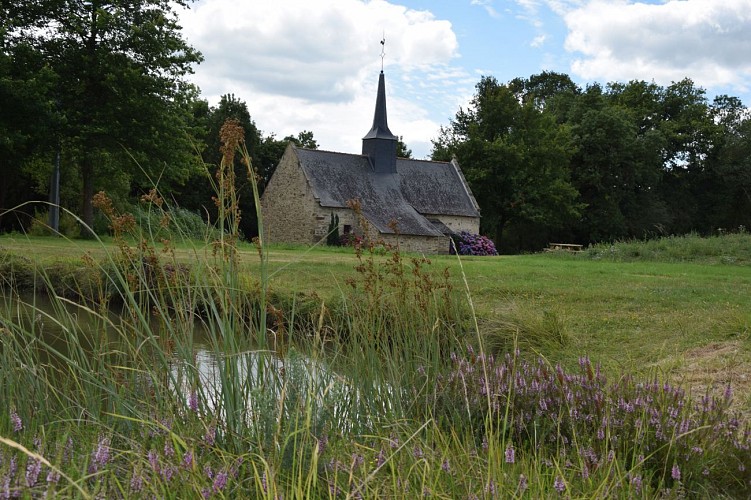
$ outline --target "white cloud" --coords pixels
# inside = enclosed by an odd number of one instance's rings
[[[471,0],[470,5],[479,6],[485,9],[488,14],[492,17],[497,19],[501,17],[501,16],[493,6],[493,0]]]
[[[193,80],[211,104],[216,104],[222,94],[232,93],[246,102],[256,124],[267,133],[273,132],[280,136],[295,134],[303,129],[312,130],[323,148],[347,152],[359,152],[361,138],[371,125],[378,71],[381,64],[379,41],[385,32],[385,67],[389,105],[389,126],[395,134],[404,136],[406,141],[426,141],[435,136],[439,125],[431,119],[427,110],[407,103],[406,96],[392,97],[397,75],[407,75],[415,81],[437,80],[440,87],[454,85],[455,71],[449,64],[458,54],[458,43],[449,21],[436,19],[431,12],[410,9],[381,0],[279,0],[272,2],[261,0],[200,0],[180,16],[183,32],[190,43],[204,54],[205,60],[196,70]],[[416,153],[428,154],[413,147]]]
[[[547,39],[547,35],[542,34],[544,35],[539,35],[534,38],[530,44],[530,46],[535,48],[542,47]]]
[[[569,32],[565,45],[566,50],[582,55],[573,61],[571,69],[574,74],[585,79],[604,79],[608,81],[627,81],[632,79],[653,80],[662,85],[688,77],[703,87],[729,86],[738,90],[747,90],[751,76],[751,17],[751,0],[670,0],[657,4],[622,0],[616,1],[593,0],[580,7],[569,10],[564,16]]]

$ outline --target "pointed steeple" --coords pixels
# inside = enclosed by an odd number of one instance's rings
[[[397,137],[391,133],[388,127],[385,88],[385,80],[383,71],[380,72],[379,78],[377,96],[373,124],[370,130],[363,139],[362,154],[369,157],[374,169],[378,173],[396,173],[396,157]]]

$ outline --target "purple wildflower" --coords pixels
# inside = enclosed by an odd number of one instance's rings
[[[39,475],[41,471],[41,461],[34,459],[30,459],[27,464],[26,473],[25,477],[27,486],[31,488],[35,486],[38,480]]]
[[[566,490],[566,486],[564,481],[562,477],[560,476],[556,476],[554,483],[554,488],[561,494]]]
[[[226,485],[228,477],[227,473],[224,471],[217,473],[212,486],[213,490],[216,492],[223,490]]]
[[[153,450],[149,450],[147,457],[153,471],[157,472],[158,474],[159,470],[159,463],[158,456],[157,452]]]
[[[399,446],[399,440],[397,436],[393,434],[392,434],[389,440],[390,447],[393,449],[398,448]]]
[[[58,482],[60,478],[60,473],[54,469],[50,469],[46,477],[46,479],[47,483],[54,484],[58,483]]]
[[[441,465],[441,469],[445,472],[450,473],[451,471],[451,467],[448,458],[445,458],[442,463]]]
[[[171,442],[172,441],[166,441],[164,447],[164,455],[167,457],[173,457],[175,454],[175,450]]]
[[[732,399],[733,393],[731,385],[728,383],[727,387],[725,389],[724,393],[724,397],[726,401],[730,401]]]
[[[110,460],[110,439],[106,437],[101,437],[98,443],[97,448],[93,456],[93,460],[97,467],[102,467],[106,465]]]
[[[681,477],[681,472],[679,467],[677,463],[674,463],[674,464],[671,471],[671,475],[672,479],[676,481],[680,481]]]
[[[63,450],[63,463],[67,463],[70,459],[72,454],[74,444],[72,439],[73,438],[69,437],[67,438],[65,446]]]
[[[640,493],[642,486],[642,480],[641,475],[634,475],[631,480],[631,484],[634,488],[635,491],[637,495]]]
[[[165,481],[170,482],[176,472],[176,468],[172,465],[167,465],[162,469],[161,474]]]
[[[495,495],[496,491],[496,487],[495,483],[493,479],[489,479],[488,483],[486,486],[485,491],[492,496]]]
[[[207,430],[204,436],[204,440],[208,446],[212,446],[215,444],[216,434],[216,427],[212,424]]]
[[[189,450],[183,455],[183,459],[182,461],[183,467],[187,468],[188,469],[192,467],[194,459],[193,452]]]
[[[352,464],[353,468],[357,468],[363,465],[364,463],[364,457],[360,454],[356,453],[352,453]]]
[[[515,463],[515,452],[514,448],[510,445],[506,448],[505,455],[505,459],[506,463],[510,463],[511,464]]]
[[[195,413],[199,412],[198,411],[198,395],[196,391],[197,390],[192,390],[189,396],[189,399],[188,403],[189,409]]]
[[[21,419],[14,409],[13,411],[12,409],[10,416],[11,421],[13,425],[13,428],[14,432],[19,432],[24,429],[23,428],[23,423]]]
[[[229,472],[233,479],[236,479],[239,473],[239,470],[245,460],[243,456],[241,456],[237,458],[236,459],[231,467]]]
[[[267,477],[266,470],[264,470],[261,476],[261,483],[262,489],[264,493],[267,493],[268,489],[267,481]]]
[[[520,474],[519,479],[518,488],[520,492],[524,492],[528,488],[528,484],[526,476],[524,474]]]
[[[134,470],[130,483],[130,487],[131,491],[136,492],[140,492],[143,488],[144,483],[144,479],[140,471]]]
[[[11,498],[11,494],[10,487],[11,478],[10,474],[8,474],[4,477],[2,485],[2,489],[0,489],[0,498],[4,499],[8,499]]]
[[[416,459],[420,459],[424,457],[424,455],[423,451],[419,446],[415,446],[413,450],[413,455]]]

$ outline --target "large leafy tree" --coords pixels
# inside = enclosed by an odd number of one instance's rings
[[[500,84],[493,77],[483,77],[476,87],[476,92],[468,109],[459,111],[449,127],[442,129],[440,137],[434,142],[433,159],[445,159],[456,156],[482,210],[483,230],[493,235],[496,242],[508,249],[533,248],[543,239],[547,239],[553,229],[565,226],[578,216],[580,206],[577,200],[578,195],[568,179],[568,163],[573,152],[568,127],[557,123],[552,115],[544,113],[533,101],[521,102],[509,86]],[[504,240],[506,230],[514,235],[513,241]]]
[[[190,132],[191,103],[196,97],[196,91],[183,79],[202,58],[181,36],[176,9],[186,7],[185,0],[38,0],[34,2],[3,3],[3,17],[7,19],[6,48],[27,44],[38,51],[57,78],[50,96],[63,119],[59,134],[66,159],[75,164],[80,176],[83,220],[90,226],[93,222],[92,195],[113,178],[120,178],[122,186],[147,184],[158,179],[163,183],[183,182],[197,165],[193,160]]]
[[[280,140],[273,133],[265,137],[251,117],[247,103],[233,94],[222,95],[217,106],[209,106],[206,101],[198,101],[194,107],[194,118],[201,130],[202,143],[205,147],[202,153],[204,167],[200,173],[193,176],[178,194],[180,204],[184,207],[201,212],[214,221],[217,217],[216,207],[211,201],[214,194],[211,181],[206,177],[214,175],[221,160],[219,133],[226,120],[236,120],[243,129],[245,134],[244,141],[250,155],[253,167],[256,174],[259,190],[262,194],[289,142],[305,148],[315,149],[319,146],[312,132],[305,130],[294,136],[290,135]],[[234,166],[235,182],[241,213],[240,230],[247,239],[258,234],[257,219],[247,166],[237,156]]]
[[[751,229],[751,114],[738,98],[723,95],[715,98],[712,107],[714,122],[722,131],[721,138],[716,144],[715,150],[707,162],[707,166],[695,190],[702,208],[701,212],[702,216],[701,221],[705,231]]]
[[[644,123],[649,123],[650,111],[640,109],[642,99],[635,99],[636,105],[624,104],[634,94],[642,95],[639,89],[634,89],[630,85],[610,87],[607,93],[598,85],[589,86],[568,109],[567,123],[571,126],[577,150],[571,162],[572,180],[586,205],[576,229],[577,238],[582,241],[598,241],[637,236],[659,231],[666,223],[666,209],[660,202],[655,189],[661,180],[663,135]]]
[[[17,228],[17,217],[3,217],[3,212],[35,197],[34,180],[28,170],[35,161],[41,161],[49,155],[54,146],[57,117],[53,103],[48,97],[50,90],[55,86],[55,74],[45,66],[41,54],[28,44],[19,44],[11,47],[6,44],[0,33],[0,113],[0,195],[0,228]]]

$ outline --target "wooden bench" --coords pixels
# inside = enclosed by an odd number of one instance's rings
[[[583,245],[579,244],[557,243],[550,243],[546,251],[560,251],[579,252],[583,250]]]

